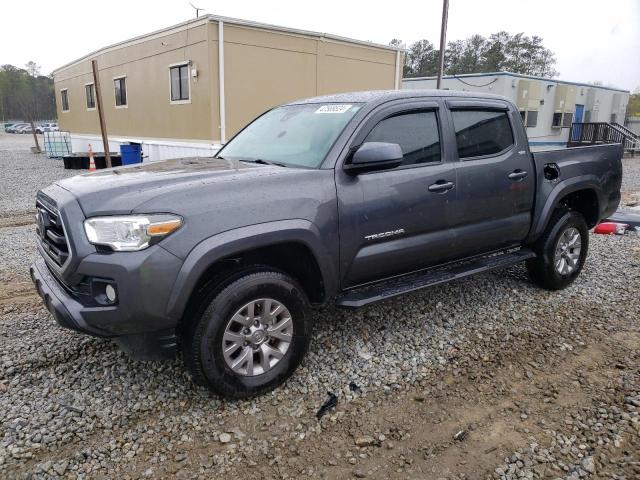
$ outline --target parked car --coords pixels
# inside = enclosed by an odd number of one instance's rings
[[[36,133],[42,134],[42,133],[46,132],[59,131],[58,124],[56,123],[42,123],[36,127]]]
[[[15,133],[22,134],[32,133],[34,131],[33,130],[30,124],[25,124],[15,129]]]
[[[29,124],[25,123],[15,123],[17,124],[13,124],[9,127],[4,130],[8,132],[9,133],[17,133],[18,130],[24,127],[29,126]]]
[[[272,109],[249,124],[212,158],[179,159],[102,171],[61,180],[36,194],[39,258],[29,269],[37,290],[59,325],[92,335],[111,338],[136,357],[175,353],[179,348],[193,380],[226,397],[243,398],[273,389],[291,375],[305,354],[311,336],[310,307],[332,302],[339,307],[356,308],[437,284],[525,261],[531,280],[550,291],[567,288],[581,272],[589,244],[588,230],[615,211],[620,199],[622,146],[615,144],[531,153],[518,108],[504,97],[477,93],[408,90],[331,95],[295,102]]]
[[[8,133],[9,133],[9,129],[16,124],[9,122],[5,122],[3,126],[5,132]]]

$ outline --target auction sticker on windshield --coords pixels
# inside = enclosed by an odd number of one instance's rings
[[[327,113],[332,114],[332,113],[339,114],[344,113],[349,110],[353,106],[350,104],[327,104],[329,105],[324,105],[318,108],[314,113],[319,114],[323,113]]]

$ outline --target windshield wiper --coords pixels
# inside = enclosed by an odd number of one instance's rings
[[[273,165],[283,167],[284,167],[288,166],[282,163],[270,161],[257,158],[259,159],[245,159],[239,161],[245,161],[258,164],[269,165]]]

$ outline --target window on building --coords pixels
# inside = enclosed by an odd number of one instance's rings
[[[512,129],[506,112],[491,110],[456,110],[452,111],[459,159],[496,154],[505,150],[514,144]]]
[[[62,111],[69,111],[69,104],[68,93],[67,89],[63,89],[60,93],[61,93],[61,103]]]
[[[429,111],[405,113],[387,118],[378,123],[367,136],[364,142],[386,142],[399,144],[403,153],[403,160],[402,165],[411,165],[441,161],[441,150],[437,119],[435,112]]]
[[[189,100],[190,96],[189,85],[189,77],[188,75],[189,65],[187,64],[170,67],[171,98],[171,101],[184,101]]]
[[[552,125],[552,127],[560,127],[561,125],[562,117],[562,113],[560,112],[558,112],[553,114]]]
[[[617,115],[616,113],[613,113],[611,114],[610,123],[617,123]]]
[[[94,84],[86,84],[85,87],[86,99],[86,103],[87,109],[91,109],[95,108],[95,88]]]
[[[536,111],[528,111],[527,113],[527,117],[526,126],[529,127],[536,127],[537,125],[538,112]]]
[[[127,106],[126,78],[124,77],[114,79],[115,103],[116,106]]]
[[[562,123],[563,128],[566,128],[571,127],[573,119],[573,113],[569,112],[565,112],[563,118],[563,125]]]

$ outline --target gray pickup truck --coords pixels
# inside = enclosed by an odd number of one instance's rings
[[[615,211],[620,199],[622,146],[607,145],[531,153],[519,112],[513,104],[499,96],[448,91],[411,91],[345,93],[299,101],[269,110],[244,128],[212,158],[179,159],[100,171],[60,181],[37,194],[37,230],[40,259],[29,269],[38,292],[59,324],[87,334],[113,339],[126,351],[140,358],[167,357],[180,351],[195,382],[227,397],[243,398],[269,390],[284,381],[302,361],[310,339],[310,308],[330,302],[341,307],[353,308],[484,271],[526,262],[532,281],[549,290],[563,289],[577,278],[586,258],[589,239],[588,229]]]

